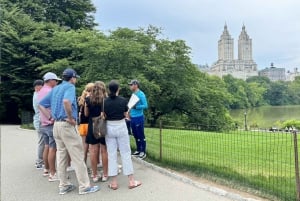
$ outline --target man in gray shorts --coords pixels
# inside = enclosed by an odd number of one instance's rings
[[[56,163],[56,144],[53,135],[53,128],[54,120],[50,118],[49,119],[50,114],[44,114],[41,110],[40,113],[40,117],[41,123],[40,132],[42,133],[45,145],[44,151],[43,153],[43,157],[45,165],[43,176],[47,177],[48,175],[48,181],[50,182],[57,181],[59,180],[56,174],[55,161]],[[51,92],[52,88],[56,87],[58,80],[62,80],[56,76],[57,75],[51,72],[49,72],[44,75],[44,85],[40,91],[38,93],[38,100],[41,101],[47,94]],[[47,112],[51,113],[50,107]]]

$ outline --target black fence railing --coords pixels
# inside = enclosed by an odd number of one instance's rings
[[[273,132],[260,130],[252,131],[237,130],[233,131],[216,132],[196,130],[194,125],[191,125],[189,130],[186,126],[177,128],[164,125],[163,121],[161,124],[160,128],[145,128],[147,143],[147,153],[149,158],[169,167],[179,170],[189,171],[205,177],[216,179],[223,183],[259,194],[266,197],[271,200],[292,200],[290,201],[299,200],[300,183],[299,179],[298,158],[298,150],[299,139],[296,131],[288,132],[283,131]]]

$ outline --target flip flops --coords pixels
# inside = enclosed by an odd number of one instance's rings
[[[139,186],[143,184],[139,181],[134,181],[134,185],[129,185],[128,188],[131,189],[138,187]]]

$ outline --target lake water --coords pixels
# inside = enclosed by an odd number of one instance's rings
[[[243,109],[231,110],[230,113],[232,117],[235,121],[238,121],[240,127],[244,127],[245,110],[247,114],[246,116],[248,126],[253,126],[257,125],[259,128],[263,128],[278,127],[277,123],[275,122],[282,121],[283,121],[291,119],[295,119],[300,120],[300,105],[295,105],[297,106],[266,106],[248,109],[247,110]]]

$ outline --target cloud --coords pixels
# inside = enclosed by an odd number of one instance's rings
[[[126,1],[116,0],[105,0],[101,1],[93,0],[98,10],[96,14],[96,20],[100,24],[99,28],[104,31],[112,30],[118,27],[127,27],[131,28],[146,27],[150,24],[163,28],[165,36],[171,39],[184,39],[192,49],[192,60],[196,63],[203,64],[207,63],[210,64],[217,60],[217,42],[223,30],[224,24],[226,20],[231,35],[235,40],[235,55],[237,58],[237,42],[241,29],[243,23],[245,23],[247,32],[253,40],[253,54],[254,60],[258,63],[259,69],[268,66],[271,62],[278,63],[279,67],[284,67],[293,68],[296,66],[300,67],[299,56],[300,58],[300,40],[298,36],[300,32],[300,27],[298,22],[300,15],[298,8],[300,8],[300,1],[296,0],[254,0],[250,1],[228,0],[221,1],[217,0],[188,0],[184,1],[180,0],[167,1],[151,0],[153,1],[137,0]]]

